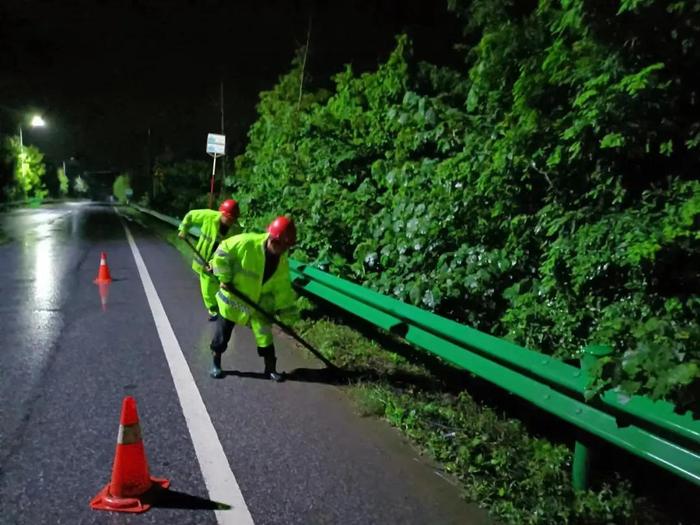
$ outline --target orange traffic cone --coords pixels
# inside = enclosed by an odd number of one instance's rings
[[[130,396],[126,396],[123,401],[118,438],[112,473],[111,482],[107,485],[91,500],[90,505],[92,509],[127,512],[144,512],[150,508],[150,504],[143,501],[140,497],[155,485],[168,489],[170,482],[165,479],[154,478],[150,476],[141,435],[135,399]]]
[[[112,281],[108,265],[107,264],[106,257],[107,257],[105,252],[101,252],[100,266],[99,267],[98,275],[94,281],[96,283],[107,283]]]

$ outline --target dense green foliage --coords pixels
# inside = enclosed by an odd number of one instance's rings
[[[69,180],[67,176],[63,167],[58,167],[56,173],[56,177],[58,181],[58,190],[59,196],[64,197],[68,195],[69,189]]]
[[[700,185],[698,181],[700,121],[694,74],[700,64],[700,8],[696,2],[626,1],[619,2],[480,0],[451,1],[449,6],[465,20],[463,71],[413,61],[409,39],[400,36],[395,52],[375,72],[355,75],[350,67],[336,76],[332,92],[307,89],[299,104],[300,61],[272,90],[261,94],[258,121],[251,127],[247,152],[237,159],[235,173],[227,179],[229,189],[244,203],[244,213],[260,226],[279,211],[292,214],[300,224],[300,254],[378,290],[559,357],[574,358],[586,343],[612,344],[616,351],[598,385],[617,384],[629,391],[688,402],[698,398],[700,355]]]
[[[112,193],[116,199],[120,202],[127,202],[127,190],[131,190],[130,176],[127,174],[121,174],[116,177],[113,183],[113,188]]]
[[[143,204],[151,206],[163,212],[180,217],[190,209],[197,208],[206,208],[208,204],[208,194],[211,166],[205,161],[184,161],[171,163],[161,163],[157,164],[154,171],[155,185],[155,195],[151,201],[144,199]]]
[[[89,186],[83,177],[77,176],[73,182],[73,189],[74,193],[81,197],[85,197],[89,190]]]
[[[43,180],[46,170],[43,153],[33,145],[21,145],[18,137],[13,136],[6,139],[7,161],[12,165],[13,175],[12,182],[9,188],[5,188],[4,192],[10,200],[31,199],[42,199],[48,194]]]

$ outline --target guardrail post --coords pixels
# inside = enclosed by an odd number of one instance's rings
[[[589,446],[581,440],[577,440],[575,444],[572,474],[572,485],[575,490],[587,490],[589,483],[589,474],[591,458],[591,450]],[[580,361],[580,368],[587,383],[589,377],[589,371],[597,361],[601,358],[611,354],[612,350],[610,347],[602,345],[591,345],[583,348],[583,354]]]
[[[582,442],[577,440],[575,443],[573,464],[572,473],[572,485],[575,491],[583,491],[588,489],[590,461],[590,452],[589,447]]]

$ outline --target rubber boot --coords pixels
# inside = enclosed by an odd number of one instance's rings
[[[264,365],[265,367],[264,374],[276,382],[281,382],[284,376],[276,371],[276,365],[277,359],[273,352],[269,352],[264,355]]]
[[[223,377],[223,372],[221,368],[221,353],[212,352],[213,360],[212,367],[210,371],[210,375],[212,378],[219,379]]]

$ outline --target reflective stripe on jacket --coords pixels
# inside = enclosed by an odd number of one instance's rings
[[[204,260],[195,255],[193,259],[192,268],[196,273],[203,273],[203,267],[211,258],[213,249],[216,244],[241,232],[241,226],[236,222],[230,226],[225,236],[222,237],[219,232],[221,212],[207,209],[195,209],[187,213],[180,224],[179,231],[187,231],[194,226],[200,228],[200,236],[196,246],[197,250]]]
[[[231,237],[221,242],[211,259],[211,263],[214,274],[221,282],[230,284],[252,301],[271,314],[281,311],[287,312],[295,309],[296,296],[291,286],[289,275],[288,259],[286,254],[281,255],[276,270],[266,282],[262,283],[265,264],[265,243],[269,234],[246,233]],[[227,290],[220,289],[217,295],[220,315],[229,320],[241,324],[247,324],[251,317],[265,318]]]

